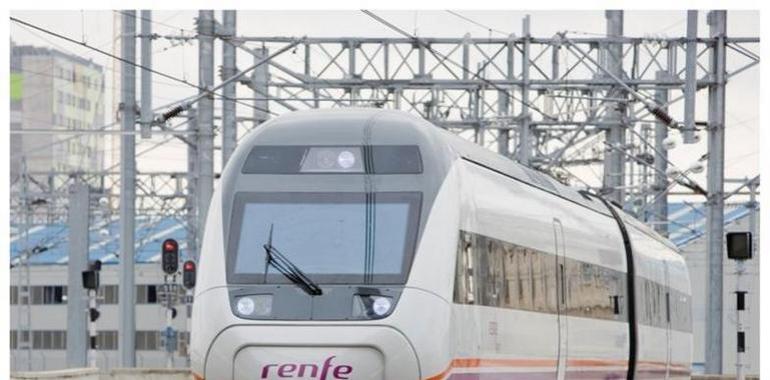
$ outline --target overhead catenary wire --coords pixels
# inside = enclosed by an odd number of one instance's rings
[[[17,23],[61,39],[107,56],[118,61],[130,64],[136,67],[150,72],[159,76],[197,88],[198,86],[190,82],[173,76],[141,65],[137,63],[105,51],[99,48],[92,46],[87,43],[75,40],[69,37],[22,20],[11,16],[10,20]]]
[[[404,36],[411,39],[420,46],[422,46],[438,59],[440,64],[450,71],[452,70],[446,66],[445,62],[448,62],[458,67],[472,76],[499,91],[504,92],[512,99],[524,105],[537,112],[543,116],[548,118],[548,115],[538,107],[533,104],[526,102],[519,98],[513,95],[513,93],[507,89],[503,88],[491,81],[485,78],[479,74],[448,58],[449,57],[437,52],[427,43],[418,37],[410,34],[397,26],[368,10],[360,10],[365,14],[391,29]]]
[[[29,150],[20,151],[15,154],[11,155],[11,159],[20,158],[30,153],[30,151],[35,151],[52,147],[57,145],[66,143],[68,141],[79,138],[84,137],[81,135],[74,135],[69,137],[40,146],[36,146]],[[159,111],[183,102],[192,97],[188,97],[183,99],[174,101],[155,108],[153,111]],[[91,130],[98,131],[105,130],[118,124],[121,121],[117,120]]]
[[[168,28],[173,30],[182,31],[186,31],[195,33],[195,30],[181,27],[174,25],[169,24],[164,22],[146,18],[140,15],[128,13],[124,11],[120,10],[113,10],[114,13],[116,13],[127,16],[132,17],[138,20],[143,20],[148,21],[154,24]]]
[[[228,100],[232,100],[239,104],[264,112],[270,113],[270,111],[250,104],[225,97],[225,96],[199,86],[184,79],[179,78],[163,72],[149,68],[135,62],[123,58],[83,42],[78,41],[69,37],[11,16],[10,20],[19,24],[75,44],[122,62],[126,63],[141,69],[171,80],[177,82],[184,84],[204,92],[208,95],[215,96]]]
[[[446,12],[466,21],[470,23],[485,29],[489,31],[490,33],[494,32],[505,36],[509,36],[511,34],[488,26],[474,20],[457,12],[450,10],[446,10]]]
[[[304,40],[304,39],[298,39],[266,57],[249,67],[226,79],[216,86],[210,89],[207,89],[205,93],[202,93],[162,114],[158,120],[159,123],[163,123],[170,118],[174,117],[191,107],[195,103],[211,93],[237,80],[247,73],[268,62],[277,56],[293,48]],[[259,106],[258,110],[275,115],[275,113],[271,111],[263,109]],[[237,99],[225,98],[228,100],[237,101]]]
[[[660,122],[672,128],[680,128],[681,126],[658,104],[656,100],[632,88],[620,78],[619,78],[598,62],[570,39],[566,36],[567,32],[561,32],[556,34],[570,46],[576,50],[605,74],[612,79],[627,92],[644,104],[646,109]]]

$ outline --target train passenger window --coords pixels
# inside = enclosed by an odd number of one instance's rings
[[[473,269],[474,271],[473,258],[473,248],[472,235],[461,231],[458,241],[458,253],[456,257],[456,271],[454,293],[453,298],[456,303],[467,304],[475,304]]]
[[[557,301],[566,306],[565,313],[574,316],[612,320],[626,320],[625,310],[618,303],[625,293],[625,273],[568,258],[557,266],[555,255],[477,234],[461,231],[458,245],[454,301],[463,304],[473,304],[554,314],[558,312]]]
[[[315,281],[321,283],[405,283],[415,246],[422,194],[414,192],[384,192],[379,193],[241,193],[236,196],[228,253],[228,280],[235,283],[284,283],[288,281],[272,267],[265,268],[265,252],[263,248],[272,227],[272,245]]]

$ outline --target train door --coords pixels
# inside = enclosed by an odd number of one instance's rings
[[[566,280],[567,274],[565,251],[565,245],[563,227],[559,219],[554,218],[553,222],[555,251],[555,266],[557,293],[558,330],[559,342],[557,361],[557,379],[562,380],[566,378],[568,349],[567,332],[568,327],[567,320],[567,296],[566,292],[567,288]]]
[[[665,305],[666,329],[666,379],[671,378],[671,305],[671,283],[669,275],[669,262],[665,261],[663,267],[664,276],[666,287],[664,290],[664,301]]]

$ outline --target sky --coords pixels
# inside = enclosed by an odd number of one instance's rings
[[[600,10],[560,11],[479,11],[463,10],[458,13],[488,27],[481,27],[446,11],[433,10],[429,11],[377,11],[378,15],[406,30],[423,37],[460,37],[468,33],[475,37],[500,36],[496,31],[521,34],[522,18],[530,14],[532,35],[538,37],[550,37],[559,31],[569,30],[578,33],[605,33],[604,12]],[[323,37],[359,36],[368,37],[400,37],[394,32],[358,11],[238,11],[238,35],[261,36],[300,36]],[[755,66],[731,79],[727,87],[726,178],[751,177],[759,173],[759,67]],[[115,34],[114,19],[120,15],[114,11],[35,11],[11,11],[12,16],[85,42],[111,52]],[[10,35],[15,43],[50,47],[84,56],[104,66],[107,77],[106,111],[107,123],[114,119],[112,76],[115,63],[112,59],[65,41],[30,30],[11,22]],[[625,11],[624,35],[629,36],[685,36],[686,11]],[[197,47],[194,42],[172,46],[168,41],[160,39],[154,43],[153,65],[156,70],[195,82],[197,78]],[[153,171],[162,163],[163,170],[182,170],[186,169],[185,144],[175,141],[142,155],[138,162],[139,171]],[[196,11],[153,11],[154,33],[194,35]],[[728,11],[728,36],[742,37],[759,36],[759,14],[755,11]],[[197,90],[156,76],[153,97],[155,106],[194,94]],[[682,168],[688,167],[706,151],[706,137],[699,144],[680,146],[669,153],[673,163]],[[696,120],[705,120],[707,114],[706,91],[701,91],[696,103]],[[139,153],[165,138],[156,134],[151,140],[140,140]],[[707,36],[706,10],[699,13],[699,36]],[[672,107],[671,114],[681,121],[683,102]],[[243,68],[253,61],[239,51],[238,66]],[[217,44],[215,66],[219,65],[221,45]],[[239,95],[248,96],[249,90],[240,85]],[[693,177],[705,185],[705,173]],[[579,175],[594,176],[589,172],[583,171]],[[215,16],[221,20],[220,11]],[[249,110],[238,111],[247,114]]]

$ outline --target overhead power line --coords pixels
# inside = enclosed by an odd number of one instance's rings
[[[182,83],[195,88],[198,88],[198,86],[190,82],[156,70],[143,66],[132,61],[127,60],[121,57],[105,51],[96,47],[92,46],[87,43],[75,40],[69,37],[19,19],[11,16],[10,20],[25,26],[39,31],[61,39],[99,53],[119,61],[130,64],[138,68],[148,71],[152,73],[171,80]]]
[[[287,45],[244,70],[240,71],[234,75],[226,79],[216,86],[207,91],[211,93],[227,85],[236,81],[247,73],[268,62],[277,56],[293,48],[304,40],[304,38],[295,41]],[[178,115],[182,112],[188,109],[195,103],[204,98],[207,94],[203,93],[163,113],[157,120],[158,122],[163,123],[167,120]],[[263,111],[274,115],[276,114],[270,111]]]
[[[513,95],[513,93],[507,89],[503,88],[491,81],[485,78],[479,74],[448,58],[449,57],[438,52],[427,43],[418,37],[407,32],[379,16],[368,10],[360,10],[365,14],[391,29],[404,36],[411,39],[420,46],[422,46],[438,59],[440,64],[449,70],[445,63],[448,62],[454,65],[474,77],[499,91],[507,93],[509,97],[537,112],[543,116],[548,117],[548,115],[538,107],[519,98]]]
[[[11,16],[10,20],[24,26],[64,40],[83,47],[122,62],[127,63],[133,66],[171,80],[178,82],[207,93],[227,100],[231,100],[239,104],[264,112],[269,112],[271,111],[250,104],[226,97],[225,96],[199,86],[186,80],[144,66],[135,62],[123,58],[88,44],[58,33],[30,23]]]
[[[135,18],[135,19],[148,21],[154,24],[165,27],[169,29],[176,30],[192,32],[196,32],[194,30],[169,24],[164,22],[146,18],[140,15],[131,14],[121,10],[113,10],[113,12]]]
[[[511,34],[488,26],[469,18],[468,17],[458,13],[450,10],[445,11],[453,15],[470,23],[485,29],[489,31],[490,32],[494,32],[505,36],[509,36]]]

